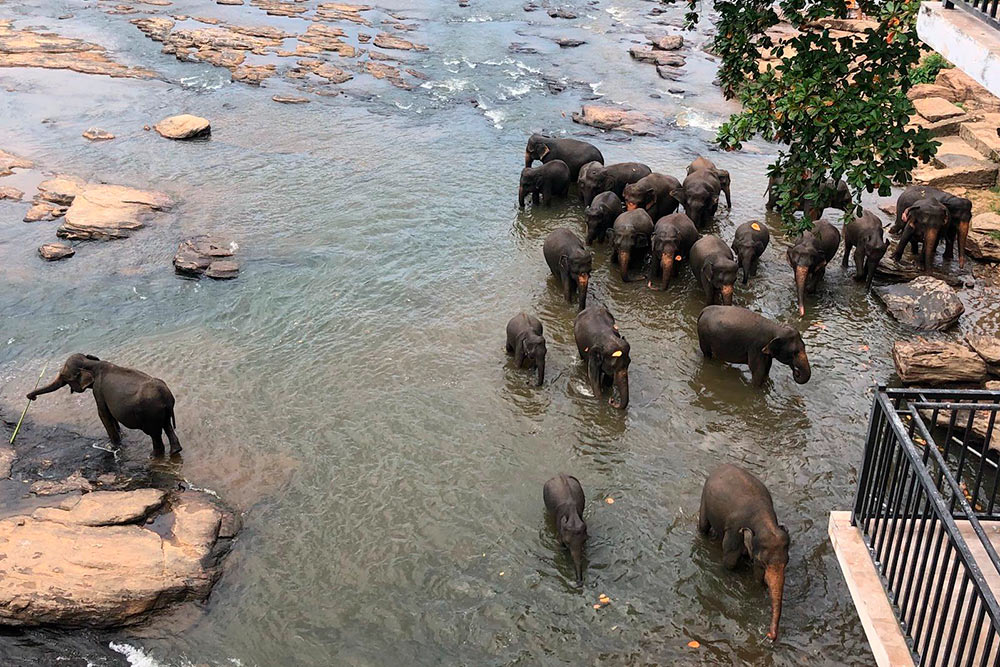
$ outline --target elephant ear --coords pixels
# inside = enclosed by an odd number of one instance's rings
[[[748,528],[742,528],[740,531],[744,540],[744,545],[748,556],[752,559],[754,556],[754,548],[753,546],[754,534],[752,530]]]
[[[781,341],[779,337],[775,337],[770,340],[762,349],[762,353],[769,356],[776,356],[781,344]]]
[[[79,381],[80,387],[84,390],[90,388],[93,384],[94,380],[94,376],[92,372],[86,369],[80,369],[79,374]]]
[[[96,361],[100,361],[100,359],[99,358],[95,356],[90,354],[86,354],[85,357],[86,358],[90,360]]]
[[[559,263],[560,267],[565,269],[568,268],[568,257],[564,254],[562,255],[561,255],[559,259]]]
[[[911,206],[904,210],[901,217],[903,222],[908,225],[910,221],[910,213],[913,207]]]
[[[686,206],[686,194],[683,185],[679,187],[675,188],[670,191],[670,196],[676,200],[683,205]]]

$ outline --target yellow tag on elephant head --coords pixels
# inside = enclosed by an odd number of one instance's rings
[[[620,350],[613,352],[611,356],[616,358],[622,356],[623,352]]]
[[[682,261],[682,259],[683,259],[681,255],[676,255],[675,258],[676,261]]]
[[[752,229],[756,231],[760,231],[761,229],[760,225],[757,223],[752,223],[751,226]]]

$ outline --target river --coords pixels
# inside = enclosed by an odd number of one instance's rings
[[[2,10],[19,27],[38,26],[103,44],[115,58],[159,71],[164,80],[140,81],[35,69],[0,69],[0,148],[32,158],[41,168],[4,179],[30,192],[45,170],[165,191],[179,202],[169,215],[123,242],[81,244],[71,260],[47,265],[34,254],[59,223],[21,224],[25,205],[0,201],[0,314],[0,405],[10,422],[45,362],[52,372],[69,352],[88,352],[163,377],[174,392],[182,463],[148,463],[149,441],[137,431],[126,438],[126,460],[165,469],[243,509],[245,527],[209,600],[120,632],[6,632],[0,643],[11,664],[170,665],[871,664],[872,657],[826,534],[828,513],[851,505],[873,384],[892,379],[891,343],[908,335],[836,262],[800,320],[777,220],[757,278],[736,289],[736,302],[800,328],[812,363],[812,380],[802,387],[778,364],[765,391],[750,388],[747,371],[702,360],[694,327],[703,300],[687,270],[664,294],[621,281],[597,246],[590,298],[609,306],[632,349],[630,408],[622,413],[590,397],[572,337],[573,307],[563,301],[541,257],[542,238],[557,226],[583,230],[579,205],[518,211],[515,192],[526,138],[533,130],[589,138],[610,162],[636,160],[678,177],[695,156],[705,154],[732,173],[734,209],[720,208],[716,229],[728,242],[737,223],[764,218],[765,169],[778,147],[753,141],[740,153],[713,152],[713,131],[734,108],[711,83],[715,65],[702,50],[709,26],[688,35],[686,74],[670,83],[626,52],[661,20],[678,24],[683,5],[652,19],[650,2],[615,0],[568,4],[580,18],[566,21],[523,10],[521,0],[473,0],[470,8],[429,0],[382,2],[420,26],[406,37],[430,47],[402,57],[431,78],[411,92],[357,77],[343,95],[290,106],[270,101],[283,82],[258,88],[230,82],[227,69],[177,61],[120,16],[63,0],[10,0]],[[792,539],[781,640],[773,646],[764,637],[769,616],[766,592],[747,568],[734,575],[722,567],[719,547],[696,534],[699,494],[707,472],[724,460],[747,467],[766,482]],[[541,484],[560,470],[578,476],[586,492],[589,535],[585,584],[579,590],[543,514]],[[169,265],[178,240],[197,233],[223,233],[239,243],[244,270],[234,282],[184,280]],[[503,349],[505,323],[521,309],[540,316],[549,342],[547,380],[539,389],[509,365]],[[655,138],[604,133],[572,123],[568,114],[592,99],[629,105],[663,117],[665,125]],[[90,396],[60,392],[33,403],[28,421],[69,427],[97,439],[103,432]],[[302,18],[268,17],[256,7],[178,0],[168,11],[302,31]],[[141,126],[187,111],[212,119],[213,136],[208,142],[167,142]],[[115,141],[90,145],[79,134],[95,124],[119,135]],[[578,36],[586,45],[562,50],[549,37]],[[595,611],[601,593],[612,602]]]

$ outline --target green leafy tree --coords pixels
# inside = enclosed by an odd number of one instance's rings
[[[713,5],[718,14],[713,50],[721,59],[719,80],[727,97],[738,99],[744,108],[721,127],[717,139],[723,149],[738,150],[743,142],[758,136],[784,145],[768,173],[781,181],[776,185],[778,205],[786,225],[793,231],[811,227],[811,222],[794,218],[796,202],[818,203],[826,178],[847,180],[859,209],[862,190],[889,196],[891,182],[906,183],[918,162],[930,160],[938,146],[924,129],[907,128],[914,107],[905,94],[914,83],[911,72],[921,56],[921,45],[915,29],[919,0],[877,2],[865,0],[858,7],[872,23],[862,34],[837,35],[820,19],[845,17],[847,10],[844,0],[746,0],[740,1],[714,0]],[[800,32],[777,43],[766,33],[783,18]],[[693,25],[698,19],[699,0],[689,0],[688,22]],[[766,53],[778,59],[776,66],[761,68],[760,61]]]

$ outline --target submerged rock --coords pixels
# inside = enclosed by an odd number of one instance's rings
[[[969,256],[986,261],[996,262],[1000,261],[1000,215],[990,212],[975,216],[971,222],[967,242],[967,251]]]
[[[221,563],[238,529],[238,519],[203,494],[188,491],[167,500],[167,494],[152,488],[132,491],[97,492],[37,509],[30,515],[13,516],[0,521],[0,559],[4,572],[4,586],[0,588],[0,624],[19,626],[48,625],[107,628],[137,623],[156,611],[181,601],[205,598],[221,572]],[[154,513],[158,513],[158,532],[139,523]]]
[[[572,19],[576,19],[578,15],[573,12],[564,8],[551,8],[547,10],[548,15],[553,18]]]
[[[88,184],[75,197],[65,215],[64,222],[57,231],[57,236],[77,240],[106,240],[128,237],[132,231],[141,228],[152,212],[170,209],[172,202],[165,194],[154,191],[145,191],[118,185]]]
[[[587,43],[585,40],[570,38],[559,38],[554,41],[561,47],[564,48],[572,48],[580,46]]]
[[[423,45],[414,43],[399,37],[383,32],[379,32],[375,37],[373,41],[373,45],[378,47],[388,49],[425,51],[429,48]]]
[[[13,169],[18,168],[28,169],[33,166],[32,161],[0,150],[0,176],[6,176],[13,173]]]
[[[211,132],[210,123],[207,119],[188,114],[183,114],[167,118],[154,125],[154,129],[162,136],[169,139],[182,140],[191,139],[209,136]]]
[[[88,492],[93,488],[91,483],[82,475],[81,471],[77,471],[62,480],[42,480],[32,483],[29,490],[33,495],[42,496],[59,495],[79,491]]]
[[[105,141],[114,139],[115,135],[105,130],[98,128],[90,128],[81,135],[86,139],[93,141]]]
[[[302,104],[311,102],[308,98],[302,97],[276,94],[272,96],[272,100],[279,103],[288,104]]]
[[[184,275],[195,276],[205,275],[210,278],[219,279],[231,279],[237,277],[239,270],[239,264],[235,261],[227,258],[232,257],[238,248],[235,242],[216,237],[200,236],[186,240],[180,244],[174,258],[173,262],[176,272]]]
[[[26,213],[23,219],[24,222],[29,223],[54,220],[65,215],[67,207],[55,205],[48,202],[36,200]]]
[[[75,254],[75,250],[70,245],[56,242],[41,245],[38,249],[40,256],[47,261],[56,261],[70,257]]]
[[[60,36],[53,33],[13,29],[13,20],[0,20],[0,67],[30,67],[52,69],[66,69],[82,73],[133,78],[154,78],[156,73],[142,68],[126,66],[112,61],[107,55],[103,47],[80,40]]]
[[[986,364],[975,352],[961,344],[939,341],[933,342],[919,339],[915,341],[898,341],[893,344],[892,356],[897,373],[904,384],[937,385],[959,383],[981,383],[986,377]]]
[[[58,175],[44,181],[37,186],[39,191],[38,198],[45,201],[62,206],[69,206],[85,186],[87,182],[73,176],[65,175]]]
[[[944,282],[929,276],[919,276],[908,283],[881,287],[877,287],[875,291],[895,318],[905,324],[921,330],[944,330],[954,325],[964,310],[964,306],[953,289]]]

